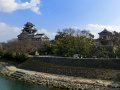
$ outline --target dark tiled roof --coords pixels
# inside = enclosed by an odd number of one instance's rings
[[[30,26],[34,26],[31,22],[28,22],[24,25],[27,26],[25,25]]]
[[[106,29],[105,29],[101,32],[97,34],[113,34],[110,32]]]
[[[43,33],[39,34],[35,34],[37,35],[41,35],[41,36],[45,34]]]

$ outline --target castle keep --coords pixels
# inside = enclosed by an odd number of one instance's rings
[[[27,22],[24,26],[22,30],[22,34],[21,32],[18,36],[18,40],[30,40],[39,42],[42,41],[47,41],[50,39],[43,33],[39,34],[38,35],[37,30],[34,26],[36,25],[34,25],[30,22]]]

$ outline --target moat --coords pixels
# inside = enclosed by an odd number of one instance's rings
[[[13,80],[6,78],[0,76],[0,90],[57,90],[59,89],[45,88],[36,86],[29,84],[19,81]]]

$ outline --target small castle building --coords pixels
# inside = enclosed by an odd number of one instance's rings
[[[97,34],[99,34],[99,38],[98,39],[99,45],[108,46],[113,46],[113,36],[112,32],[110,32],[106,29],[105,29],[101,32]]]

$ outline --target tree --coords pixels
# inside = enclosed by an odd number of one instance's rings
[[[55,37],[55,40],[53,44],[52,45],[52,50],[54,55],[65,56],[73,56],[75,54],[80,54],[84,56],[85,57],[90,57],[91,47],[93,43],[94,43],[92,38],[85,36],[76,34],[76,32],[78,32],[77,30],[70,28],[66,29],[63,29],[63,31],[59,31]]]
[[[21,41],[15,40],[10,40],[12,41],[8,41],[8,42],[4,44],[4,56],[5,58],[9,58],[10,59],[11,58],[15,60],[23,61],[28,57],[28,53],[29,55],[30,53],[35,51],[36,49],[36,48],[33,42],[28,40]]]
[[[39,42],[36,43],[36,47],[40,55],[46,55],[51,54],[51,50],[50,43],[49,41],[40,41],[42,42],[37,43]]]
[[[120,58],[120,46],[118,46],[115,51],[115,53],[116,57]]]
[[[97,54],[95,55],[99,58],[114,58],[115,56],[114,52],[112,47],[98,47],[95,53]]]

